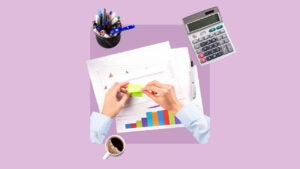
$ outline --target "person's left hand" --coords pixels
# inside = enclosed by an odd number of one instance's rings
[[[126,89],[129,83],[130,82],[125,82],[121,83],[115,83],[107,92],[105,96],[104,105],[103,104],[102,114],[103,114],[111,118],[115,117],[124,107],[129,97],[129,95],[130,94],[126,93]]]

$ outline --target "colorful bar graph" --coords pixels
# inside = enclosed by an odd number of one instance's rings
[[[156,112],[146,112],[146,117],[140,118],[142,119],[136,119],[138,120],[134,123],[131,123],[125,124],[125,129],[138,128],[149,127],[156,126],[173,125],[177,124],[181,124],[180,120],[175,117],[174,114],[171,113],[166,110],[160,110]]]
[[[163,111],[159,111],[157,112],[158,116],[158,124],[160,125],[164,125],[164,122]]]
[[[158,116],[157,112],[152,112],[152,114],[153,126],[158,126]]]
[[[142,127],[147,127],[148,126],[147,119],[148,118],[142,118]]]
[[[163,110],[164,123],[165,125],[169,125],[170,123],[169,122],[169,118],[168,111],[167,110]]]
[[[153,126],[152,113],[153,112],[148,112],[146,113],[148,126]]]
[[[142,127],[142,122],[143,121],[139,120],[135,122],[137,123],[136,124],[137,128]]]
[[[131,128],[136,128],[136,123],[132,123],[131,126]]]
[[[181,123],[178,118],[175,117],[175,122],[176,124],[180,124]]]
[[[131,128],[131,124],[125,124],[125,127],[126,129]]]
[[[169,113],[169,119],[170,125],[176,124],[175,123],[175,116],[171,113]]]

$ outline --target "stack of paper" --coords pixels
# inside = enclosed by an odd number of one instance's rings
[[[130,92],[139,97],[131,97],[123,110],[118,115],[116,118],[117,132],[122,132],[141,131],[167,128],[182,127],[182,124],[167,125],[147,126],[142,123],[141,118],[145,118],[147,112],[157,112],[163,109],[145,95],[140,92],[141,87],[154,80],[156,80],[162,83],[170,84],[174,86],[176,94],[180,101],[186,104],[191,101],[191,93],[190,60],[188,50],[187,48],[183,48],[171,49],[169,42],[165,42],[132,50],[95,59],[89,60],[87,61],[87,65],[95,96],[100,110],[102,110],[105,94],[112,85],[116,82],[128,81],[132,84],[138,84],[141,86],[130,86]],[[135,123],[138,125],[132,125],[134,128],[125,128],[131,124]]]

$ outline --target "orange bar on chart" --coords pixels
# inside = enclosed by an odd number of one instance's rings
[[[158,126],[158,116],[157,112],[152,112],[152,114],[153,126]]]

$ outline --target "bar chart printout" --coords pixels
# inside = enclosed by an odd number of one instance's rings
[[[166,110],[158,110],[160,111],[150,112],[146,112],[144,117],[141,118],[131,123],[125,123],[125,130],[130,130],[135,129],[135,131],[141,131],[149,129],[153,130],[154,129],[172,128],[177,127],[181,127],[183,126],[179,120],[171,113]],[[136,130],[139,129],[141,130]]]

